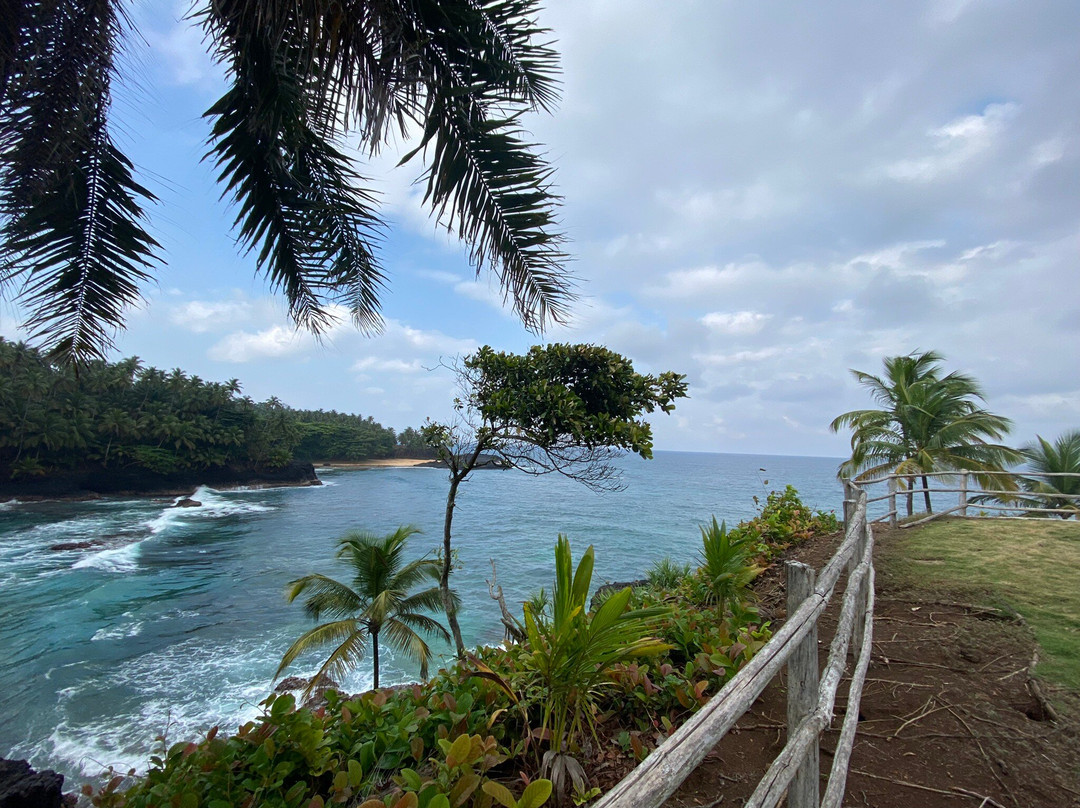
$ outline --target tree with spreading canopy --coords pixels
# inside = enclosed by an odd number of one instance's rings
[[[392,0],[344,4],[329,0],[202,0],[192,10],[214,56],[226,71],[229,88],[205,113],[210,126],[207,160],[216,165],[224,196],[234,205],[237,243],[286,300],[297,325],[320,334],[334,321],[334,306],[344,305],[359,329],[375,332],[380,327],[379,298],[387,278],[376,251],[385,224],[356,158],[374,155],[396,135],[419,141],[400,163],[424,156],[425,200],[440,223],[468,243],[475,270],[492,269],[517,314],[533,331],[563,320],[573,295],[558,228],[551,168],[528,140],[519,116],[527,110],[551,110],[557,97],[558,56],[536,18],[539,0]],[[163,255],[148,225],[147,206],[156,201],[116,142],[110,99],[124,42],[136,38],[122,0],[9,0],[0,16],[0,294],[19,305],[32,340],[62,360],[80,363],[104,356]]]
[[[465,650],[448,581],[453,563],[451,539],[454,510],[460,485],[479,464],[492,462],[536,475],[559,473],[597,490],[617,490],[622,484],[613,459],[630,451],[648,460],[652,455],[652,429],[642,416],[657,409],[670,414],[676,399],[686,396],[687,386],[683,376],[669,371],[655,376],[636,373],[630,360],[601,346],[553,344],[534,347],[523,356],[498,351],[486,346],[452,366],[462,394],[455,401],[456,419],[447,423],[427,422],[422,431],[426,442],[450,468],[450,486],[445,509],[440,586],[444,608],[459,657]]]
[[[907,514],[913,513],[912,494],[916,477],[921,475],[926,511],[932,512],[927,473],[939,471],[973,471],[979,485],[986,488],[1009,484],[1008,479],[991,475],[1022,459],[1020,452],[996,442],[1009,432],[1011,421],[985,410],[978,402],[985,401],[982,389],[972,376],[958,372],[942,375],[943,356],[933,351],[884,358],[884,377],[852,369],[851,374],[869,391],[882,408],[848,411],[832,421],[829,428],[835,432],[846,427],[852,429],[852,456],[839,467],[838,476],[864,481],[895,474],[907,478]]]

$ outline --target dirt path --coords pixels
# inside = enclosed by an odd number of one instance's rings
[[[889,566],[905,533],[876,530],[878,580],[874,651],[860,710],[860,721],[844,805],[880,808],[1022,808],[1080,806],[1080,727],[1076,699],[1064,693],[1066,715],[1056,722],[1050,721],[1026,684],[1035,643],[1024,623],[998,611],[960,603],[958,598],[897,577]],[[785,741],[785,688],[781,675],[666,805],[671,806],[741,806]],[[784,597],[779,563],[760,580],[763,610],[782,622]],[[791,556],[820,569],[837,547],[834,536],[797,549]],[[820,764],[826,777],[844,713],[846,682],[838,695],[833,728],[824,735]],[[824,665],[840,599],[838,591],[822,622],[820,659]]]

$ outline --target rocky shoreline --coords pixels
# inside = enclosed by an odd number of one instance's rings
[[[239,487],[276,487],[322,485],[311,463],[293,462],[279,469],[262,469],[232,466],[169,474],[159,474],[143,469],[81,469],[49,475],[45,477],[0,482],[0,502],[15,499],[22,501],[51,500],[84,500],[110,496],[190,496],[198,487],[203,485],[222,490]]]

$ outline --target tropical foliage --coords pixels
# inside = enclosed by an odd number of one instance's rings
[[[380,659],[380,637],[384,637],[391,647],[419,663],[421,679],[427,679],[431,651],[421,634],[449,639],[446,629],[424,612],[438,609],[441,604],[437,583],[441,566],[436,560],[423,558],[406,561],[407,539],[420,531],[414,527],[404,525],[385,537],[355,530],[340,539],[337,557],[348,567],[352,577],[350,585],[321,574],[310,574],[290,582],[286,593],[289,602],[306,595],[305,610],[316,621],[324,615],[335,619],[312,628],[295,641],[284,655],[276,675],[280,676],[301,654],[316,648],[332,645],[332,650],[307,687],[310,691],[325,675],[339,680],[362,661],[370,638],[375,689],[379,687]],[[417,592],[411,591],[426,581],[434,585]]]
[[[441,223],[467,241],[476,270],[491,267],[525,324],[535,328],[564,318],[571,294],[555,218],[557,198],[551,190],[552,171],[525,137],[519,117],[526,110],[550,110],[557,97],[557,56],[537,22],[538,0],[452,0],[347,4],[317,0],[301,3],[258,0],[218,0],[197,4],[192,16],[202,26],[209,49],[225,70],[229,87],[205,114],[210,126],[207,159],[217,167],[224,194],[237,210],[234,227],[241,250],[255,253],[255,265],[287,299],[291,316],[301,326],[320,333],[334,318],[332,305],[343,305],[362,329],[379,328],[379,295],[387,279],[376,254],[384,223],[356,160],[375,153],[397,135],[418,137],[418,144],[401,162],[424,158],[425,201]],[[0,38],[0,285],[27,313],[32,338],[64,360],[103,359],[116,329],[161,259],[160,246],[150,234],[147,207],[156,200],[115,142],[110,96],[124,42],[137,38],[120,0],[63,0],[46,4],[17,0],[5,4]]]
[[[103,476],[135,470],[165,475],[233,466],[280,467],[297,458],[330,460],[390,456],[395,450],[395,433],[368,418],[345,414],[292,410],[273,398],[259,404],[241,395],[239,381],[208,382],[177,369],[170,372],[143,366],[137,356],[114,363],[93,360],[78,370],[51,362],[38,350],[0,339],[0,481],[37,477],[67,470],[91,469]]]
[[[556,344],[532,347],[524,356],[498,352],[487,345],[455,366],[462,395],[456,401],[458,420],[451,423],[427,423],[422,431],[426,442],[450,468],[450,482],[443,530],[443,570],[439,585],[447,595],[452,561],[452,523],[458,488],[480,461],[495,458],[503,465],[534,474],[560,473],[598,489],[619,487],[618,471],[609,461],[628,451],[647,459],[652,457],[652,432],[643,415],[659,409],[666,414],[674,410],[676,399],[686,396],[685,377],[668,371],[657,376],[638,374],[628,359],[605,348],[591,345]],[[457,620],[448,601],[444,606],[459,656],[465,652]]]
[[[1080,430],[1074,430],[1061,434],[1053,443],[1040,436],[1036,436],[1036,440],[1021,449],[1025,462],[1025,469],[1019,476],[1020,491],[1016,494],[980,495],[973,497],[973,501],[993,500],[1023,509],[1054,509],[1057,513],[1035,510],[1028,510],[1025,515],[1039,517],[1055,516],[1062,519],[1080,518]]]
[[[700,527],[702,539],[701,564],[698,572],[704,603],[733,611],[738,610],[745,597],[746,590],[761,570],[754,562],[758,547],[758,538],[752,531],[734,530],[729,533],[724,522],[718,525],[714,515],[710,523]]]
[[[688,596],[690,589],[670,590],[650,586],[617,592],[590,613],[585,606],[595,558],[591,547],[574,568],[568,541],[561,537],[557,545],[554,590],[547,608],[524,610],[529,636],[519,644],[485,648],[439,672],[427,683],[346,698],[331,689],[322,708],[298,710],[292,696],[270,696],[260,716],[229,736],[212,729],[204,740],[163,747],[143,778],[112,777],[98,792],[86,787],[96,805],[108,808],[148,808],[160,805],[263,805],[302,808],[341,803],[367,808],[446,808],[450,806],[536,808],[553,795],[565,801],[569,780],[590,775],[584,768],[590,761],[624,756],[628,762],[643,759],[754,656],[771,635],[767,625],[745,619],[751,610],[703,606]],[[545,770],[564,780],[555,787],[540,776]],[[576,800],[597,794],[581,785]]]
[[[583,775],[575,776],[581,765],[568,760],[579,748],[587,732],[595,736],[595,717],[601,689],[610,684],[606,674],[615,665],[630,659],[657,655],[668,647],[652,636],[666,610],[660,607],[628,610],[632,590],[626,588],[613,594],[592,615],[586,611],[594,563],[594,551],[590,545],[574,569],[569,541],[560,534],[555,552],[555,577],[553,585],[550,618],[534,613],[528,602],[523,606],[528,649],[524,662],[525,669],[533,673],[543,707],[541,733],[550,738],[550,747],[545,756],[544,772],[550,774],[559,793],[568,782],[566,774],[583,786]]]
[[[904,476],[910,493],[917,476],[922,475],[926,510],[932,510],[926,473],[952,470],[974,472],[981,487],[992,488],[995,482],[990,474],[1022,459],[1020,453],[999,443],[1011,427],[1009,420],[988,411],[981,406],[984,396],[981,388],[971,376],[957,372],[943,374],[941,364],[945,358],[933,351],[884,358],[885,374],[881,377],[856,370],[851,371],[856,380],[868,389],[881,408],[850,411],[837,417],[829,427],[834,431],[851,428],[852,457],[841,465],[838,475],[859,480],[871,480],[893,473]],[[908,511],[913,509],[909,492]]]
[[[380,425],[373,417],[329,411],[292,410],[299,430],[299,440],[293,452],[294,459],[307,462],[328,461],[355,461],[395,456],[398,442],[393,429]]]
[[[797,490],[792,485],[786,485],[783,491],[774,490],[769,492],[759,513],[749,520],[741,522],[730,532],[747,533],[755,537],[759,558],[767,563],[791,546],[796,545],[817,535],[823,535],[835,532],[841,527],[835,513],[812,509],[803,503]],[[754,497],[754,502],[760,505],[759,497]]]

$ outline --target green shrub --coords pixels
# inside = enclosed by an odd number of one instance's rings
[[[678,564],[668,556],[654,562],[646,572],[646,577],[651,587],[663,590],[673,590],[678,588],[691,573],[691,568],[689,564]]]
[[[767,495],[766,502],[759,515],[739,525],[737,531],[744,531],[754,536],[759,545],[759,552],[765,561],[769,562],[790,546],[800,543],[814,536],[837,532],[841,524],[833,512],[813,511],[801,502],[797,490],[788,484],[783,492],[772,491]]]
[[[761,571],[753,561],[758,554],[757,541],[754,534],[744,529],[727,530],[726,523],[718,524],[714,516],[711,523],[700,527],[702,538],[701,565],[697,573],[697,592],[702,603],[728,609],[734,614],[740,611],[749,597],[748,587]]]

